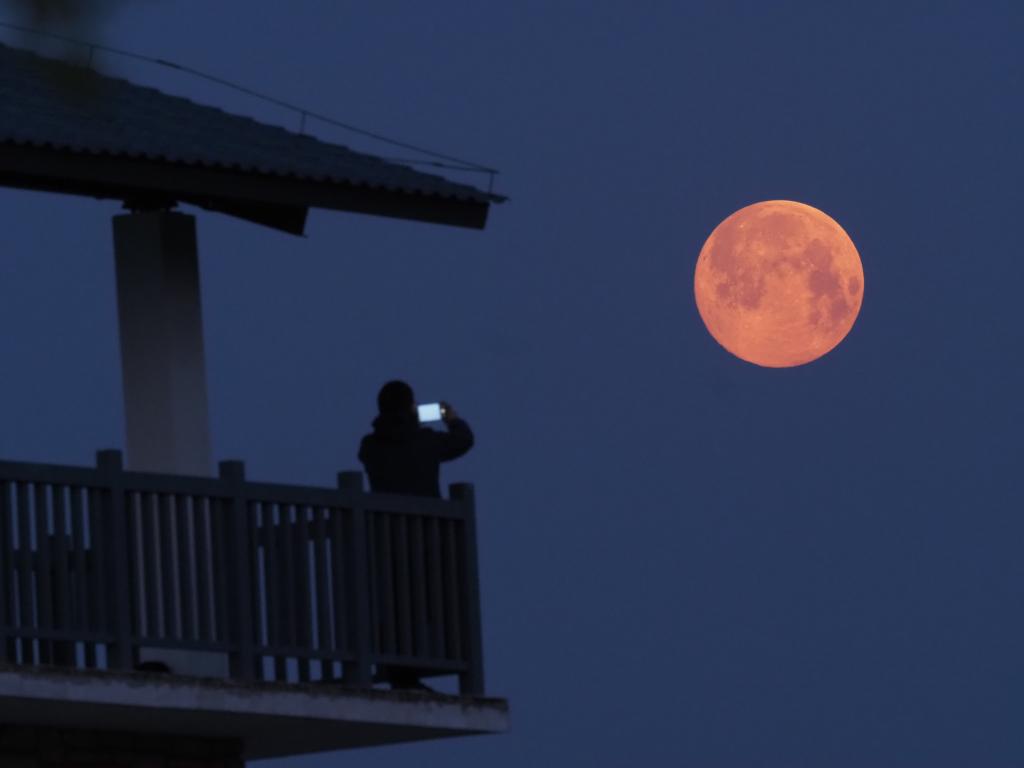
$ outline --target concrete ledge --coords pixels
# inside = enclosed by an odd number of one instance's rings
[[[175,734],[209,738],[242,740],[244,758],[249,760],[455,736],[504,732],[508,726],[508,705],[504,699],[469,698],[415,691],[358,690],[331,684],[240,683],[178,676],[37,667],[0,666],[0,723],[107,731]]]

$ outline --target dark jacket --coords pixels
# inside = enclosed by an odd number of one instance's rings
[[[439,477],[440,463],[463,456],[472,446],[474,439],[471,429],[465,421],[456,418],[446,423],[448,432],[440,432],[421,426],[414,412],[407,414],[382,414],[373,421],[374,431],[362,438],[358,456],[368,473],[371,490],[375,492],[440,497]]]

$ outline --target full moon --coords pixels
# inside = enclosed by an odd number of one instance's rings
[[[799,366],[813,361],[836,347],[850,331],[860,310],[865,280],[860,257],[850,237],[832,218],[816,208],[793,201],[775,200],[756,203],[736,211],[716,227],[702,247],[695,270],[694,287],[698,312],[711,335],[727,350],[743,360],[762,366],[775,368]]]

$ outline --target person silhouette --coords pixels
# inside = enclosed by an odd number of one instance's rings
[[[405,381],[393,380],[383,385],[377,396],[379,414],[373,422],[373,432],[362,437],[358,455],[369,478],[371,491],[375,492],[437,497],[441,497],[439,480],[440,463],[461,457],[473,447],[474,437],[468,424],[460,418],[453,407],[445,402],[441,404],[442,418],[448,431],[442,432],[420,425],[412,389]]]
[[[380,390],[377,398],[379,414],[373,422],[373,432],[364,436],[361,441],[358,456],[366,471],[372,492],[402,494],[440,498],[440,464],[462,456],[473,446],[474,436],[469,426],[448,403],[441,403],[442,417],[448,431],[440,432],[420,424],[412,388],[404,381],[394,380],[386,383]],[[390,665],[378,665],[376,679],[390,684],[391,689],[414,689],[432,691],[420,679],[420,672],[414,668]],[[389,549],[378,550],[379,563],[385,561],[383,553]],[[382,547],[384,542],[377,540],[373,546]],[[427,621],[435,620],[428,612]]]

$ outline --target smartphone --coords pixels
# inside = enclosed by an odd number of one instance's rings
[[[440,403],[429,403],[431,404],[418,405],[417,408],[420,423],[434,422],[442,420],[443,414]]]

